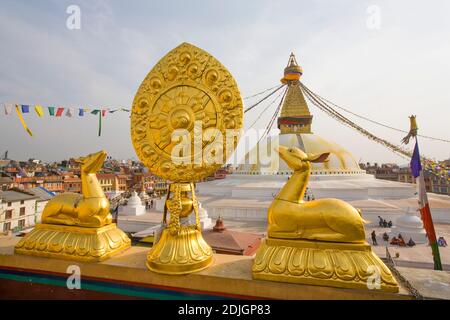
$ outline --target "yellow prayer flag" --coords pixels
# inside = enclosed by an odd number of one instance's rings
[[[43,111],[43,107],[39,105],[35,105],[35,110],[39,117],[43,117],[44,113]]]
[[[27,132],[30,136],[33,136],[32,132],[28,127],[23,118],[23,116],[18,105],[16,103],[16,111],[20,120],[22,124],[22,125]]]

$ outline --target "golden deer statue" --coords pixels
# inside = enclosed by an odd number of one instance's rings
[[[74,193],[64,193],[56,196],[49,201],[45,207],[42,216],[42,222],[48,224],[58,224],[74,226],[91,227],[100,227],[112,223],[112,217],[110,213],[110,204],[101,187],[96,176],[96,172],[102,167],[107,154],[104,150],[99,152],[75,159],[75,161],[81,164],[81,172],[82,194]]]
[[[262,242],[256,254],[252,268],[253,278],[263,280],[349,288],[368,289],[368,284],[375,271],[379,273],[380,285],[379,290],[398,293],[399,287],[391,272],[378,257],[372,251],[370,246],[365,239],[364,221],[359,210],[344,201],[336,199],[320,199],[312,201],[304,202],[303,198],[308,184],[311,168],[311,162],[326,162],[330,153],[325,153],[317,155],[308,154],[297,148],[288,148],[280,145],[277,149],[280,156],[293,171],[293,174],[277,195],[268,210],[268,225],[267,236]]]
[[[15,247],[15,253],[20,254],[79,261],[97,262],[102,261],[130,247],[131,242],[127,235],[112,222],[112,217],[109,210],[110,204],[103,191],[95,173],[102,168],[106,155],[104,150],[99,152],[75,159],[81,166],[82,194],[72,193],[64,193],[56,196],[47,203],[42,214],[42,223],[36,224],[34,229],[19,241]]]
[[[310,162],[326,162],[330,153],[318,155],[307,154],[297,148],[288,148],[280,145],[277,150],[282,158],[294,172],[272,203],[268,211],[268,237],[290,239],[307,239],[324,241],[341,242],[360,243],[365,241],[364,221],[361,216],[359,211],[349,204],[339,199],[322,199],[306,202],[302,201],[308,184],[311,168]]]

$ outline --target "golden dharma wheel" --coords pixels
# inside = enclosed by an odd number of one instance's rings
[[[162,178],[176,182],[197,181],[212,174],[224,164],[237,144],[238,136],[231,139],[233,146],[227,146],[227,130],[240,132],[243,125],[243,105],[241,96],[236,82],[228,70],[215,58],[203,50],[187,43],[182,43],[161,59],[148,74],[139,87],[133,102],[131,121],[131,134],[133,145],[140,160],[154,173]]]

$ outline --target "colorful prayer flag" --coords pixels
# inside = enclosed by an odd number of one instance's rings
[[[20,121],[22,125],[28,134],[31,136],[33,135],[32,132],[28,127],[24,119],[23,120],[23,116],[19,107],[19,105],[16,105],[16,111]]]
[[[55,114],[55,107],[49,107],[47,108],[50,116],[54,116]]]
[[[80,117],[84,116],[84,109],[83,108],[79,108],[79,115]]]
[[[60,117],[62,114],[64,110],[64,108],[62,107],[58,107],[56,113],[56,117]]]
[[[22,114],[23,113],[29,113],[29,105],[21,105]]]
[[[4,105],[4,109],[5,115],[7,115],[11,114],[13,106],[13,105],[9,103],[5,103]]]
[[[71,107],[67,108],[66,115],[68,117],[72,117],[73,115],[73,108],[69,108]]]
[[[418,190],[419,200],[419,209],[423,223],[425,231],[426,231],[429,243],[432,249],[433,258],[434,262],[434,270],[442,270],[442,266],[440,257],[438,244],[434,227],[430,209],[427,196],[425,182],[421,162],[417,138],[416,139],[415,147],[414,149],[410,164],[412,174],[416,180]]]
[[[92,111],[91,114],[97,115],[100,111],[101,110],[96,109]]]
[[[35,107],[34,108],[39,117],[43,117],[44,113],[43,111],[43,107],[39,105],[35,105]]]

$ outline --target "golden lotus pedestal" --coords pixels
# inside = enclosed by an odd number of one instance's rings
[[[253,277],[255,279],[336,287],[381,290],[387,292],[398,292],[399,287],[389,268],[372,252],[370,245],[366,243],[360,244],[338,243],[318,241],[266,238],[257,252],[252,269]]]
[[[20,254],[88,262],[97,262],[102,261],[130,247],[131,242],[127,235],[113,223],[102,227],[95,228],[71,226],[51,224],[37,224],[34,229],[23,238],[15,247],[15,253]]]
[[[159,240],[150,251],[147,256],[147,267],[152,271],[167,274],[186,274],[199,271],[204,269],[211,265],[213,261],[213,253],[211,248],[203,238],[200,231],[189,226],[182,226],[178,234],[172,235],[168,229],[164,229]]]
[[[167,274],[186,274],[199,271],[208,267],[213,262],[213,253],[212,249],[202,237],[199,215],[199,207],[195,192],[195,185],[191,182],[183,183],[174,183],[170,185],[165,204],[163,219],[164,228],[159,239],[154,245],[147,256],[147,267],[152,271]],[[195,224],[190,224],[186,225],[182,221],[188,218],[191,213],[195,213]],[[170,221],[167,225],[167,216],[170,212]]]

